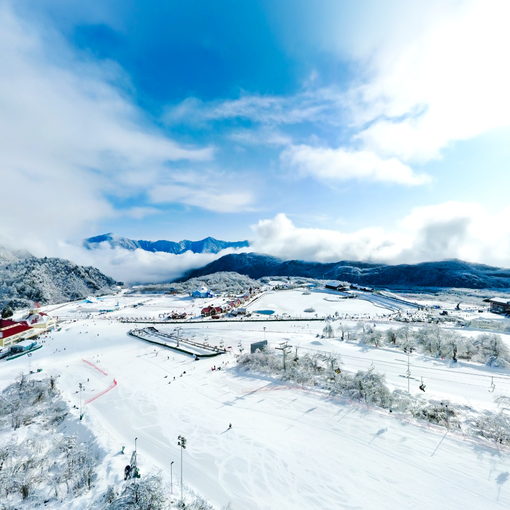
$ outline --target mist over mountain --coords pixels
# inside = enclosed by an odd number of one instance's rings
[[[193,253],[217,253],[228,248],[244,248],[249,246],[249,241],[224,241],[209,237],[197,241],[183,240],[177,242],[165,240],[152,241],[142,240],[134,240],[116,235],[112,233],[108,233],[84,239],[83,245],[86,249],[93,250],[105,245],[114,248],[121,248],[132,251],[137,249],[141,249],[150,252],[161,252],[173,254],[181,254],[190,251]]]
[[[480,289],[485,288],[510,288],[510,269],[504,269],[481,264],[469,263],[458,260],[392,265],[345,261],[330,263],[309,262],[297,260],[284,260],[269,256],[255,253],[243,253],[226,255],[200,268],[188,272],[180,281],[221,271],[233,271],[254,278],[266,276],[297,276],[324,279],[336,279],[364,285],[392,287],[448,287]]]

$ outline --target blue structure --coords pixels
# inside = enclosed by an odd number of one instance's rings
[[[194,298],[211,298],[213,297],[213,293],[208,290],[205,286],[204,286],[199,289],[192,292],[191,296]]]
[[[20,342],[11,346],[11,353],[18,353],[32,350],[33,349],[38,345],[36,341],[30,340],[24,340]]]

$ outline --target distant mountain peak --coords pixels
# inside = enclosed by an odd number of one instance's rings
[[[113,233],[107,233],[87,238],[83,242],[83,246],[90,250],[99,248],[102,245],[107,245],[111,248],[120,248],[132,251],[138,249],[140,249],[151,252],[162,252],[174,254],[181,254],[187,251],[195,253],[217,253],[228,248],[244,248],[249,246],[249,241],[227,241],[219,240],[209,236],[201,240],[196,241],[184,240],[177,242],[165,240],[150,241],[144,240],[135,240],[119,236]]]

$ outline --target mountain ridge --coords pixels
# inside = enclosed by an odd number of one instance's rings
[[[181,254],[190,251],[194,253],[217,253],[228,248],[244,248],[249,246],[248,240],[240,241],[225,241],[216,239],[210,236],[197,241],[185,240],[177,241],[159,240],[155,241],[139,240],[135,240],[113,234],[113,232],[87,238],[83,242],[83,246],[87,249],[91,250],[99,248],[99,245],[105,243],[112,248],[122,248],[132,251],[136,249],[140,249],[151,252],[162,252],[174,254]]]
[[[245,275],[255,279],[265,276],[295,276],[346,281],[363,285],[392,287],[436,287],[486,289],[495,288],[510,288],[510,270],[482,264],[467,262],[455,259],[433,262],[425,262],[414,264],[400,264],[394,265],[365,262],[342,261],[329,263],[311,262],[296,260],[283,260],[272,256],[250,252],[238,254],[228,254],[202,267],[188,272],[176,282],[221,271],[230,271]]]
[[[32,255],[27,252],[13,251],[1,248],[2,257],[0,259],[0,308],[8,304],[13,308],[31,307],[34,301],[42,304],[57,303],[79,299],[92,295],[111,293],[120,283],[91,266],[81,266],[64,259],[47,257],[39,258]]]

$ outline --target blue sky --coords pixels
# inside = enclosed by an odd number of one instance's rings
[[[3,206],[10,212],[28,193],[43,222],[31,234],[31,248],[48,249],[52,245],[107,231],[134,238],[197,239],[210,235],[225,239],[253,239],[262,252],[331,261],[349,256],[383,261],[412,261],[453,256],[510,265],[510,234],[501,227],[489,235],[482,225],[508,225],[507,189],[510,183],[510,74],[506,65],[510,12],[507,2],[497,0],[391,1],[220,0],[214,1],[42,0],[38,2],[1,0],[0,50],[10,57],[2,64],[4,85],[0,90],[7,154],[2,162],[3,184],[17,190]],[[33,212],[20,211],[11,225],[0,228],[0,240],[11,245],[19,226],[30,222]]]

